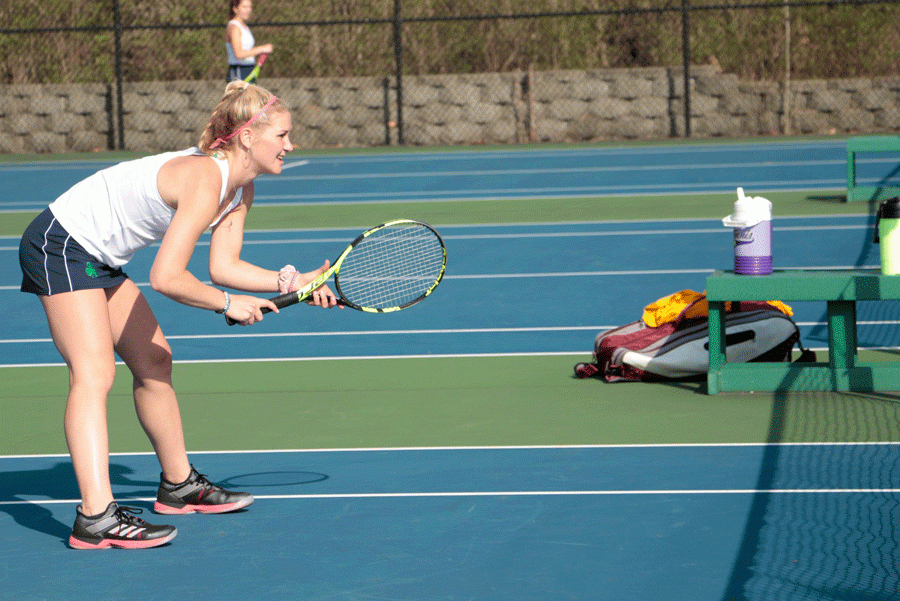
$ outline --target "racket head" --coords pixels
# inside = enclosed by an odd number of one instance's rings
[[[424,222],[406,219],[397,219],[385,223],[368,230],[355,239],[336,262],[334,275],[336,291],[344,305],[361,311],[382,313],[400,310],[420,302],[432,293],[440,283],[446,270],[447,251],[442,238],[434,228]]]

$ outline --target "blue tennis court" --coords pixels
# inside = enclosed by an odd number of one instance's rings
[[[36,300],[18,291],[17,237],[0,238],[0,300],[10,324],[0,329],[0,397],[11,442],[0,457],[0,555],[8,559],[0,588],[11,599],[148,598],[212,593],[223,598],[452,600],[640,599],[742,601],[885,600],[897,597],[900,407],[896,393],[851,394],[811,393],[704,395],[700,385],[607,384],[572,380],[571,364],[589,357],[596,332],[639,319],[644,305],[679,289],[703,290],[708,273],[732,266],[732,234],[719,219],[730,212],[736,186],[756,196],[797,190],[825,205],[845,184],[843,142],[825,141],[607,148],[533,149],[297,157],[281,176],[259,181],[258,210],[343,210],[373,206],[390,214],[440,205],[450,214],[437,224],[449,249],[448,275],[432,297],[409,311],[377,316],[293,306],[251,328],[228,328],[219,315],[187,309],[149,290],[150,250],[138,254],[126,270],[146,294],[175,352],[192,461],[215,482],[254,493],[257,503],[238,515],[166,516],[180,531],[171,545],[142,552],[77,553],[65,547],[79,496],[62,438],[65,374]],[[872,209],[861,202],[858,211],[826,214],[776,215],[773,254],[778,268],[879,266],[878,247],[871,244]],[[114,493],[120,502],[149,510],[158,484],[158,466],[135,425],[124,380],[110,401]],[[252,263],[317,265],[336,256],[368,222],[325,227],[289,226],[248,231],[243,255]],[[0,197],[2,211],[37,211],[67,186],[107,163],[0,164],[3,179],[14,183]],[[900,304],[891,301],[859,304],[859,347],[893,356],[900,348]],[[588,211],[523,221],[473,218],[475,202],[507,208],[510,200],[586,198]],[[828,348],[823,305],[792,303],[805,347]],[[696,216],[688,202],[675,219],[656,212],[686,193],[723,197],[720,217]],[[897,159],[875,156],[859,166],[863,182],[889,179]],[[640,219],[616,219],[609,199],[642,205]],[[205,279],[206,239],[192,257],[192,272]]]
[[[750,445],[522,448],[391,449],[202,454],[202,460],[212,471],[231,474],[225,484],[254,492],[258,502],[243,515],[170,517],[181,533],[170,547],[142,553],[81,554],[64,548],[77,491],[64,457],[18,457],[0,461],[4,481],[16,483],[15,493],[6,487],[0,499],[0,516],[7,566],[4,589],[9,598],[55,598],[61,572],[72,589],[66,599],[95,598],[99,587],[105,598],[127,598],[139,591],[164,591],[167,597],[208,589],[223,597],[405,599],[593,599],[658,598],[696,600],[731,598],[801,599],[886,598],[900,587],[895,569],[898,446],[888,445]],[[114,491],[120,502],[146,506],[155,498],[154,457],[146,455],[113,456]],[[121,579],[96,585],[96,569],[106,567]],[[184,566],[204,566],[184,578]],[[754,522],[762,505],[766,523]]]
[[[287,162],[281,176],[262,176],[257,183],[257,206],[327,203],[395,203],[405,201],[598,196],[659,195],[682,193],[733,192],[737,186],[751,187],[758,192],[781,190],[832,190],[846,187],[845,146],[842,140],[831,141],[657,146],[609,148],[517,149],[505,151],[455,151],[451,152],[320,156],[299,156]],[[0,165],[0,172],[8,183],[0,194],[0,210],[37,210],[85,176],[114,163],[101,161]],[[874,152],[858,161],[858,185],[868,185],[896,181],[895,158]]]

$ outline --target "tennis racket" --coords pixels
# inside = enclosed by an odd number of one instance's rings
[[[252,83],[259,77],[260,69],[267,57],[267,53],[264,53],[259,55],[256,65],[249,75],[244,79],[245,82]]]
[[[366,231],[353,240],[329,269],[301,289],[270,299],[279,309],[304,301],[333,275],[339,304],[365,312],[384,313],[407,308],[421,301],[434,291],[441,281],[445,272],[447,255],[443,240],[436,230],[428,224],[413,220],[400,219],[387,222]],[[236,321],[226,317],[228,325],[235,325]],[[262,312],[270,312],[266,307]]]

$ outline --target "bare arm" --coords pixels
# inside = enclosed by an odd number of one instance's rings
[[[253,201],[254,184],[250,183],[243,188],[241,204],[227,215],[222,220],[213,230],[210,247],[209,264],[210,277],[215,284],[249,292],[278,292],[278,272],[264,269],[241,259],[245,218]]]
[[[200,236],[213,220],[218,209],[218,201],[221,188],[221,173],[212,160],[205,157],[181,157],[164,164],[157,180],[163,198],[168,202],[175,205],[176,212],[162,242],[151,269],[150,282],[153,289],[178,302],[191,306],[212,310],[222,310],[226,304],[225,295],[223,291],[203,283],[188,271],[187,267]],[[261,319],[260,307],[267,307],[277,312],[277,308],[267,299],[234,295],[231,299],[231,307],[227,314],[241,323],[252,323]]]
[[[244,187],[241,205],[229,213],[213,230],[210,248],[209,267],[211,279],[217,285],[253,292],[279,292],[278,283],[279,272],[265,269],[244,261],[241,257],[245,219],[253,201],[254,185],[251,183]],[[329,307],[336,306],[337,300],[333,293],[326,284],[317,289],[307,302],[316,306]],[[298,290],[327,270],[330,264],[326,260],[322,267],[310,272],[299,273],[291,290]]]

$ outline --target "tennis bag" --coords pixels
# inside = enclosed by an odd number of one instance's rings
[[[686,290],[663,298],[646,307],[643,318],[639,321],[599,333],[595,339],[593,363],[580,363],[574,367],[578,378],[601,377],[608,382],[631,381],[652,381],[697,378],[707,373],[709,364],[708,345],[708,304],[703,294]],[[798,345],[802,353],[800,361],[814,361],[814,354],[802,348],[798,326],[791,318],[792,309],[779,301],[761,302],[743,302],[726,303],[725,327],[726,331],[726,356],[728,362],[779,362],[790,361],[794,345]]]

